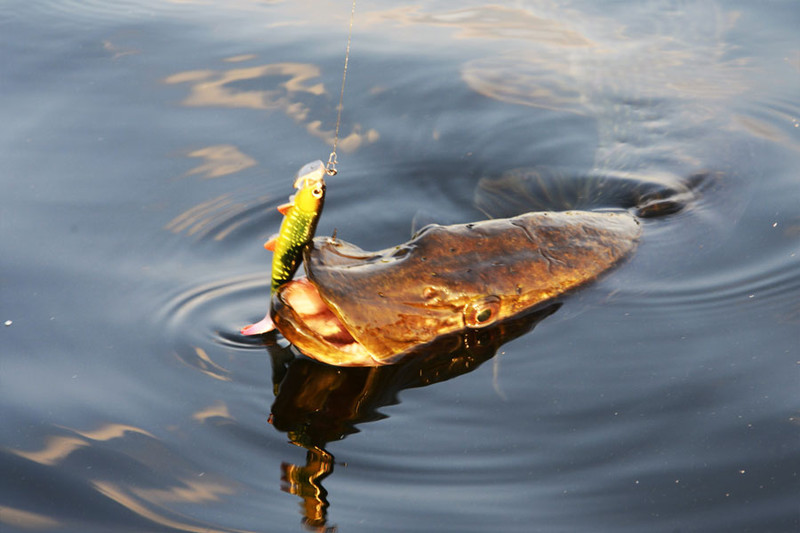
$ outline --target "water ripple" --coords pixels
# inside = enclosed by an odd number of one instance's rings
[[[50,0],[42,2],[18,3],[18,11],[31,9],[40,14],[54,16],[69,20],[80,20],[96,22],[109,21],[117,22],[121,20],[150,18],[157,12],[167,12],[176,10],[181,6],[168,2],[144,2],[133,0],[120,0],[113,2],[107,2],[95,0]]]
[[[199,240],[220,241],[229,237],[233,234],[243,233],[247,235],[261,234],[265,227],[280,227],[280,214],[267,206],[269,195],[252,198],[248,196],[239,199],[233,193],[226,193],[193,207],[180,214],[166,224],[165,229],[176,234],[183,234]]]
[[[246,352],[261,352],[264,348],[259,338],[246,337],[239,334],[239,329],[244,325],[260,317],[253,311],[265,309],[268,299],[268,280],[265,274],[251,274],[212,281],[185,289],[172,297],[162,305],[156,317],[156,322],[163,332],[172,351],[180,361],[218,380],[231,381],[231,373],[219,359],[225,356],[213,347]]]
[[[747,309],[749,313],[764,308],[773,310],[781,322],[797,322],[800,311],[795,296],[800,289],[800,278],[797,267],[799,257],[796,253],[788,254],[783,253],[776,257],[767,257],[757,261],[741,264],[736,267],[694,276],[689,279],[652,279],[635,288],[623,289],[617,294],[619,301],[629,303],[640,308],[660,308],[668,314],[679,310],[683,313],[722,314],[729,313],[735,308]]]
[[[117,0],[113,2],[107,2],[100,0],[45,0],[36,2],[18,2],[16,6],[11,6],[11,15],[16,11],[21,16],[28,16],[23,12],[32,11],[37,15],[54,16],[64,21],[101,23],[106,22],[116,23],[127,20],[141,20],[150,21],[159,16],[178,16],[182,18],[197,14],[196,6],[202,4],[208,9],[213,9],[213,3],[196,0]],[[271,4],[279,3],[279,0],[256,2],[245,0],[233,0],[225,3],[223,9],[246,12],[255,11],[264,11],[271,8]]]

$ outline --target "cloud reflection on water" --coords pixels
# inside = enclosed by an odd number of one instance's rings
[[[57,528],[60,524],[58,521],[44,515],[24,510],[2,505],[0,505],[0,524],[6,524],[10,526],[17,526],[27,530],[51,530]]]
[[[218,494],[232,494],[232,489],[207,483],[194,481],[188,487],[175,487],[169,490],[133,489],[130,494],[125,488],[113,483],[102,481],[95,481],[91,484],[100,493],[136,514],[156,524],[182,531],[194,533],[226,533],[231,532],[244,533],[249,530],[233,529],[217,529],[201,523],[191,523],[181,520],[182,516],[169,517],[164,514],[167,510],[155,510],[147,505],[148,502],[155,507],[160,507],[160,503],[166,501],[193,503],[206,503],[219,500]]]
[[[404,6],[381,11],[373,11],[365,15],[367,24],[378,24],[389,21],[406,26],[431,26],[455,29],[454,38],[461,40],[487,39],[521,40],[570,47],[591,46],[591,41],[559,20],[544,13],[530,9],[492,4],[450,10],[424,12],[421,6]]]
[[[237,147],[230,145],[215,145],[192,151],[187,155],[190,157],[203,159],[204,163],[190,170],[187,175],[199,174],[206,178],[215,178],[235,173],[240,171],[258,165],[254,159],[243,153]]]
[[[57,428],[73,435],[52,435],[45,438],[45,445],[41,450],[33,451],[6,449],[12,454],[48,467],[70,468],[69,458],[76,451],[83,450],[83,458],[76,457],[73,462],[80,465],[86,456],[95,457],[94,462],[100,464],[97,458],[111,453],[125,455],[124,461],[117,455],[117,461],[124,464],[132,460],[135,467],[129,473],[130,479],[125,484],[97,477],[86,481],[96,491],[126,508],[133,513],[157,524],[187,532],[244,532],[248,530],[212,528],[198,520],[188,519],[169,507],[176,504],[210,505],[222,501],[223,497],[234,495],[237,491],[235,484],[227,482],[212,474],[198,473],[194,465],[174,455],[160,445],[161,440],[146,430],[130,425],[118,423],[107,423],[94,430],[84,431],[63,427]],[[8,524],[34,530],[69,526],[69,520],[62,520],[10,507],[0,506],[0,524]],[[201,424],[218,417],[231,418],[224,403],[219,403],[194,413],[191,419]],[[163,464],[168,464],[172,480],[164,484]],[[131,440],[132,435],[143,436],[144,441]]]
[[[102,426],[96,430],[88,432],[83,432],[75,430],[71,430],[82,438],[61,435],[48,437],[45,447],[38,451],[10,450],[13,454],[46,466],[51,466],[59,463],[75,451],[84,447],[91,446],[91,441],[102,442],[122,437],[127,433],[138,433],[153,438],[153,434],[133,426],[113,423]]]
[[[323,129],[321,119],[315,117],[311,106],[306,100],[329,96],[322,82],[314,81],[321,76],[318,66],[305,63],[275,63],[256,66],[217,70],[196,70],[177,73],[163,80],[168,84],[190,84],[189,92],[181,105],[192,107],[221,107],[263,110],[280,110],[300,124],[304,125],[308,133],[332,146],[334,139],[334,129]],[[372,143],[378,140],[380,134],[374,129],[365,129],[359,124],[354,124],[349,134],[342,134],[338,147],[345,152],[352,152],[364,144]],[[257,83],[262,89],[242,89],[242,85],[253,86]],[[244,56],[235,56],[228,60],[245,61]],[[273,78],[286,80],[276,83]]]

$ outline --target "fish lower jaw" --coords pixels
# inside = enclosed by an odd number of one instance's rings
[[[373,367],[387,364],[375,358],[360,344],[356,342],[346,344],[330,345],[331,350],[324,352],[307,352],[298,346],[298,350],[305,355],[311,358],[327,364],[338,366],[363,367]]]
[[[330,365],[346,367],[371,367],[385,365],[386,362],[377,359],[359,343],[355,340],[343,342],[335,337],[328,336],[309,328],[304,330],[301,336],[296,336],[287,331],[282,333],[300,352],[310,358]],[[298,324],[295,328],[303,326]]]
[[[356,341],[341,322],[322,300],[313,284],[305,278],[300,278],[284,285],[273,301],[273,317],[278,331],[303,354],[321,362],[338,366],[378,366],[386,363],[374,357],[366,348]]]

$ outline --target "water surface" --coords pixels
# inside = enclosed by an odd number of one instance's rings
[[[800,529],[800,438],[798,394],[800,351],[800,42],[795,2],[581,1],[366,3],[358,5],[344,107],[339,175],[331,180],[318,235],[332,234],[370,250],[408,240],[414,221],[463,222],[538,208],[560,208],[575,200],[575,191],[603,183],[681,189],[696,175],[709,176],[680,213],[646,220],[641,246],[631,260],[596,284],[501,330],[468,337],[454,355],[375,371],[334,369],[294,356],[281,339],[244,339],[237,330],[265,312],[270,257],[260,245],[276,229],[297,168],[330,152],[350,6],[348,2],[8,1],[0,18],[2,108],[0,205],[2,358],[0,362],[0,521],[3,531],[325,531],[653,531],[788,532]],[[545,176],[548,188],[530,186],[533,175]]]

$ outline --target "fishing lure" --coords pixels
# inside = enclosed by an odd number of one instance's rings
[[[291,280],[301,261],[303,249],[313,239],[317,224],[323,208],[326,187],[324,177],[326,173],[326,166],[319,160],[307,164],[301,168],[294,183],[297,192],[289,198],[289,202],[277,207],[284,217],[278,234],[270,238],[264,245],[265,249],[273,251],[271,278],[271,295],[282,285]],[[269,309],[263,320],[241,329],[242,335],[254,335],[269,332],[274,328]]]

